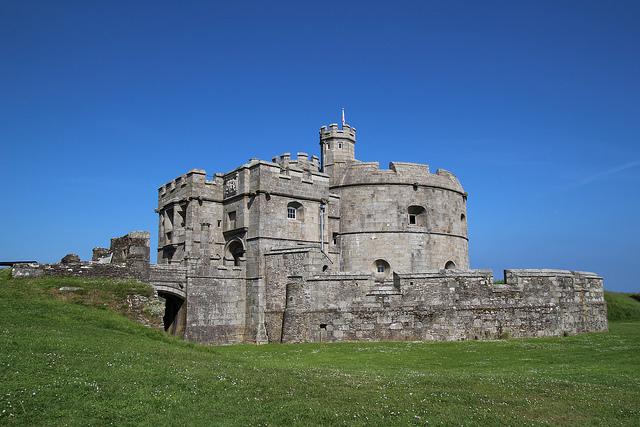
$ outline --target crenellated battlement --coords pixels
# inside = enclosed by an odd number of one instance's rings
[[[190,185],[222,185],[222,174],[216,174],[212,176],[207,176],[206,171],[201,169],[193,169],[188,172],[166,183],[158,188],[158,192],[161,197],[177,189]]]
[[[277,164],[281,167],[286,169],[291,167],[300,169],[304,171],[319,172],[320,168],[320,161],[317,155],[310,156],[305,152],[298,152],[296,158],[291,158],[291,153],[288,152],[272,158],[272,162]]]
[[[356,129],[345,123],[342,128],[343,129],[339,128],[338,124],[333,123],[328,126],[322,126],[319,132],[321,141],[327,140],[335,138],[344,139],[348,140],[354,143],[356,142]]]

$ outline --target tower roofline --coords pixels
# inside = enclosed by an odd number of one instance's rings
[[[341,138],[349,140],[355,143],[356,137],[356,129],[345,123],[342,128],[339,128],[338,124],[333,123],[327,126],[322,126],[319,131],[321,141],[326,139],[337,138]]]

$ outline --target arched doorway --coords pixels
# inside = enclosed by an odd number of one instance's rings
[[[158,291],[158,296],[165,300],[165,310],[163,320],[164,329],[168,334],[178,336],[184,336],[186,321],[186,303],[183,297],[167,292]]]

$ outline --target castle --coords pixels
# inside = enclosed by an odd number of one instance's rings
[[[253,160],[231,171],[208,179],[205,171],[195,169],[160,187],[157,212],[160,219],[158,241],[158,266],[149,279],[168,299],[175,298],[175,289],[181,289],[174,306],[171,329],[191,340],[210,343],[375,340],[477,339],[504,335],[519,336],[555,335],[607,329],[606,312],[601,278],[594,274],[553,270],[507,270],[504,284],[494,284],[491,272],[469,269],[466,209],[467,195],[454,174],[440,169],[432,174],[426,164],[392,162],[387,170],[375,163],[356,160],[356,129],[344,123],[340,128],[336,123],[319,129],[320,158],[299,152],[294,159],[288,152],[269,161]]]
[[[356,129],[343,122],[319,129],[320,158],[300,152],[294,159],[288,152],[268,161],[253,159],[229,172],[208,177],[204,170],[192,170],[159,188],[157,213],[159,217],[157,265],[149,265],[149,238],[140,233],[113,240],[111,250],[94,251],[94,263],[84,272],[67,268],[68,274],[91,274],[92,268],[108,269],[114,258],[127,266],[126,273],[152,284],[166,303],[165,330],[193,341],[215,344],[360,340],[442,340],[559,335],[608,329],[602,278],[592,273],[557,270],[505,270],[504,283],[495,283],[491,271],[469,269],[466,201],[468,196],[453,173],[440,169],[432,174],[426,164],[392,162],[386,170],[376,163],[355,160]],[[47,266],[52,275],[58,270]]]

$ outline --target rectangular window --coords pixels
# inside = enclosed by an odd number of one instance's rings
[[[416,215],[412,214],[409,214],[409,224],[414,225],[416,224]]]
[[[342,142],[338,143],[338,148],[341,149],[342,149],[342,143],[340,143]]]
[[[296,209],[292,207],[288,207],[287,210],[287,218],[291,219],[295,219],[296,217]]]
[[[385,271],[385,266],[381,264],[378,264],[377,267],[377,272],[380,273],[384,273]]]
[[[332,238],[334,246],[335,245],[337,244],[338,233],[333,233]]]

